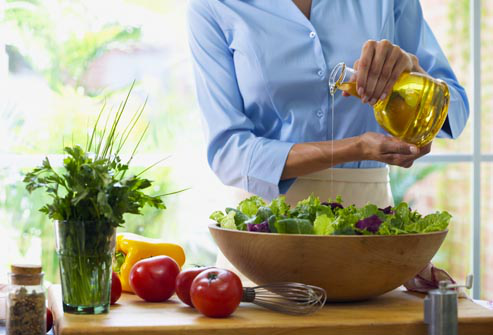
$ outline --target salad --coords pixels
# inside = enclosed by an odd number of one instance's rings
[[[375,205],[370,203],[360,208],[353,205],[344,207],[341,197],[337,197],[335,201],[329,199],[327,202],[321,202],[318,197],[313,195],[301,201],[293,209],[285,201],[285,197],[281,196],[274,199],[268,204],[261,198],[257,196],[253,196],[240,202],[236,208],[227,208],[223,211],[215,211],[210,216],[220,227],[235,230],[270,233],[303,234],[330,235],[392,235],[435,232],[446,230],[452,216],[446,211],[433,213],[424,216],[409,207],[407,203],[402,202],[394,207],[379,208]]]

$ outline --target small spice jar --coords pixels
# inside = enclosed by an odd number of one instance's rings
[[[45,291],[43,285],[43,274],[41,266],[33,265],[12,265],[9,275],[9,289],[6,301],[6,335],[46,335],[46,302]]]

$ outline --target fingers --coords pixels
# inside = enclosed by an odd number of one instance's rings
[[[364,100],[368,101],[372,105],[377,101],[380,96],[383,87],[376,91],[377,84],[387,79],[382,77],[382,70],[384,66],[384,63],[387,63],[388,54],[392,53],[392,45],[388,40],[384,40],[377,43],[375,50],[374,56],[372,60],[371,66],[368,72],[367,80],[366,84]]]
[[[414,162],[414,160],[409,160],[411,161],[404,162],[403,166],[402,164],[401,167],[405,168],[409,168],[412,167],[412,166]]]
[[[416,159],[416,157],[412,157],[414,158],[404,159],[404,160],[399,163],[401,164],[396,164],[396,165],[404,168],[408,168],[412,167]]]
[[[384,100],[389,93],[394,84],[397,78],[392,77],[394,68],[398,60],[401,55],[399,47],[392,47],[382,68],[380,76],[380,79],[377,84],[374,92],[374,96],[378,96],[378,100]]]
[[[392,88],[403,72],[407,71],[411,71],[413,66],[413,61],[410,55],[405,52],[398,46],[390,44],[390,50],[387,54],[387,59],[386,57],[385,63],[381,71],[379,79],[373,95],[375,97],[379,97],[376,99],[384,100],[390,92]]]
[[[355,62],[354,67],[357,71],[357,91],[363,103],[369,103],[372,105],[380,99],[384,100],[401,74],[405,71],[411,71],[413,67],[413,61],[410,55],[404,51],[398,46],[393,44],[387,40],[382,40],[377,42],[373,40],[369,40],[363,46],[360,58]]]
[[[392,137],[387,136],[387,140],[383,142],[381,148],[382,152],[385,162],[389,164],[407,168],[411,166],[419,154],[419,149],[415,146],[402,141]]]
[[[363,46],[360,58],[359,57],[357,80],[357,91],[359,96],[362,97],[362,102],[366,104],[369,100],[365,99],[366,94],[367,80],[369,70],[371,66],[375,51],[376,45],[376,41],[371,40],[366,42]]]
[[[392,88],[402,73],[406,71],[410,71],[409,60],[408,56],[400,54],[394,65],[390,75],[389,74],[388,79],[384,88],[383,91],[387,95],[389,94]]]
[[[382,143],[381,150],[383,154],[396,154],[411,155],[415,155],[419,154],[419,150],[416,146],[397,139],[392,137],[387,136],[388,140]]]
[[[411,167],[416,159],[416,157],[414,156],[408,157],[411,155],[393,154],[391,155],[386,155],[385,158],[384,162],[388,164],[397,166],[405,168],[407,168]]]
[[[408,168],[412,166],[415,160],[430,152],[432,143],[430,143],[420,148],[412,144],[407,143],[397,138],[378,133],[368,132],[360,135],[361,143],[360,149],[363,159],[379,161],[392,165]]]
[[[392,153],[386,155],[387,163],[393,165],[399,166],[405,168],[410,168],[417,159],[427,154],[431,151],[431,142],[429,144],[421,148],[415,148],[419,151],[415,154],[407,154],[397,153],[399,154]]]
[[[424,146],[420,148],[419,149],[419,153],[420,157],[425,155],[429,153],[430,153],[432,145],[432,142],[430,142],[430,143],[425,146]]]

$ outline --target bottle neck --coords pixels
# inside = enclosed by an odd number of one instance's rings
[[[329,81],[330,93],[334,95],[335,91],[341,84],[349,82],[354,79],[357,73],[355,70],[347,66],[345,63],[341,62],[336,65],[332,70],[329,76]]]

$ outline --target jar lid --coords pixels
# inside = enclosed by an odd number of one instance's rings
[[[41,265],[24,264],[11,264],[11,280],[12,284],[17,285],[41,285],[43,274]]]

